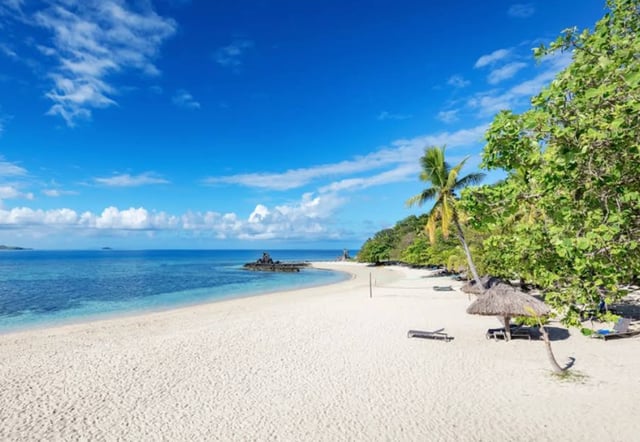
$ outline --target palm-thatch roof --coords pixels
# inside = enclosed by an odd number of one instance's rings
[[[467,313],[472,314],[509,317],[514,316],[532,316],[532,312],[536,315],[540,316],[545,315],[550,313],[550,309],[545,303],[530,295],[525,293],[510,285],[503,282],[499,282],[486,291],[483,296],[478,297],[467,309]]]
[[[499,282],[476,299],[467,309],[467,313],[472,314],[495,316],[502,316],[505,329],[505,335],[507,340],[511,339],[510,317],[514,316],[542,316],[550,313],[550,308],[543,302],[534,297],[519,290],[509,284],[503,282]]]
[[[468,294],[480,295],[484,292],[480,289],[473,278],[467,281],[460,289],[462,291]],[[486,288],[490,288],[502,281],[498,278],[490,276],[481,276],[481,281]]]

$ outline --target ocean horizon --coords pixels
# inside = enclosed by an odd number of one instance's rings
[[[299,273],[255,272],[242,269],[245,262],[254,262],[262,256],[263,250],[190,250],[123,250],[103,249],[99,250],[20,250],[0,252],[0,333],[32,329],[177,308],[198,304],[334,283],[349,278],[346,274],[304,267]],[[272,258],[283,262],[332,261],[341,256],[343,251],[334,249],[310,250],[268,250]],[[352,257],[356,251],[349,250]]]

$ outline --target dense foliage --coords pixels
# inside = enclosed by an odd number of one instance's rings
[[[637,279],[640,274],[640,70],[640,13],[638,0],[610,0],[608,4],[610,11],[596,26],[594,32],[567,30],[552,45],[536,49],[536,57],[545,57],[564,51],[573,51],[573,62],[552,83],[533,99],[531,109],[521,114],[504,111],[497,115],[486,134],[487,143],[483,155],[483,167],[490,169],[502,168],[509,174],[502,183],[468,190],[464,195],[463,206],[471,214],[474,225],[491,234],[485,242],[484,259],[490,271],[499,276],[523,278],[544,288],[547,301],[563,311],[568,322],[577,323],[579,308],[596,306],[603,294],[610,303],[625,293],[619,288]]]
[[[435,240],[432,244],[424,227],[427,221],[427,215],[417,217],[412,215],[397,223],[394,227],[382,230],[366,241],[359,252],[357,258],[361,262],[377,263],[387,261],[399,261],[413,265],[432,266],[442,266],[455,271],[464,271],[468,269],[465,254],[459,241],[452,237],[444,238],[441,229],[437,229],[435,233]],[[481,238],[477,232],[465,228],[465,233],[472,251],[476,255],[481,256]],[[484,267],[481,259],[477,264],[482,271]]]
[[[505,111],[498,113],[487,132],[482,165],[486,170],[501,169],[507,172],[507,178],[497,184],[466,188],[459,199],[451,199],[457,209],[469,216],[465,232],[473,231],[477,240],[483,239],[482,248],[476,246],[474,255],[492,275],[531,282],[544,290],[547,301],[561,312],[567,323],[578,324],[580,309],[593,309],[604,298],[609,304],[621,298],[627,285],[640,281],[640,0],[607,0],[608,12],[591,31],[566,30],[556,41],[535,51],[536,58],[556,56],[564,52],[572,53],[572,62],[552,83],[531,100],[531,108],[521,114]],[[451,251],[458,247],[440,239],[431,245],[417,227],[427,226],[432,238],[435,233],[435,218],[414,217],[409,224],[416,228],[410,241],[405,236],[401,242],[395,229],[381,232],[363,246],[360,260],[402,259],[422,263],[447,264],[437,252],[438,247]],[[423,200],[435,197],[437,192],[427,189]]]
[[[361,248],[357,257],[358,261],[365,262],[377,263],[390,260],[402,260],[403,251],[413,243],[422,229],[426,222],[426,215],[418,217],[412,215],[399,222],[392,228],[385,229],[376,233],[373,238],[368,239]]]

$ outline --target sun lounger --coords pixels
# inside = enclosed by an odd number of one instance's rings
[[[454,339],[453,337],[448,335],[448,334],[443,332],[444,328],[439,330],[433,331],[409,330],[406,337],[411,338],[413,337],[418,338],[438,340],[442,340],[448,342]]]
[[[590,336],[606,340],[613,339],[630,337],[640,335],[640,329],[632,330],[629,329],[631,322],[631,318],[619,318],[619,319],[611,330],[609,329],[600,329]]]
[[[511,339],[526,339],[530,340],[535,339],[539,339],[539,334],[530,327],[515,326],[511,326],[510,331]],[[498,339],[506,340],[507,338],[506,331],[504,327],[502,328],[488,329],[486,333],[486,338],[491,339],[500,340]]]
[[[454,289],[450,286],[433,286],[433,289],[436,291],[453,291]]]

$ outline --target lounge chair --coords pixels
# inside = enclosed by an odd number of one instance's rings
[[[433,289],[436,291],[453,291],[454,289],[450,286],[433,286]]]
[[[511,339],[526,339],[530,340],[535,339],[539,339],[539,335],[533,328],[521,326],[511,325],[510,328]],[[506,329],[503,327],[501,328],[488,329],[485,335],[487,339],[495,339],[496,341],[500,339],[507,340]]]
[[[605,341],[611,339],[623,338],[635,336],[640,334],[640,329],[632,330],[628,329],[631,323],[631,318],[622,318],[621,316],[612,329],[600,329],[590,336],[597,338],[604,339]]]
[[[454,339],[454,337],[450,336],[442,331],[445,329],[438,329],[440,330],[432,331],[409,330],[407,334],[408,339],[413,337],[426,339],[441,340],[448,342]]]

